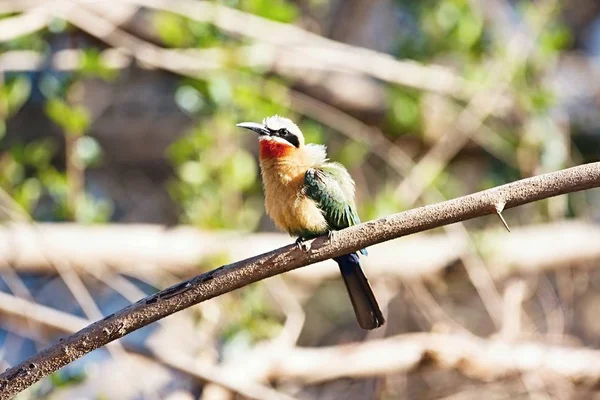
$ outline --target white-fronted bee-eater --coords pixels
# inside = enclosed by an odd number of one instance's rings
[[[275,116],[264,119],[262,124],[250,122],[241,123],[236,126],[255,131],[259,136],[259,158],[264,190],[266,211],[277,227],[302,240],[313,238],[360,223],[356,210],[354,199],[354,182],[342,164],[327,161],[325,145],[305,144],[302,132],[290,119]],[[357,252],[333,258],[338,264],[360,327],[364,329],[374,329],[383,325],[385,321],[369,283],[360,265]],[[361,254],[366,254],[366,250],[361,250]]]

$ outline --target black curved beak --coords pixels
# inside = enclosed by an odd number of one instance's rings
[[[260,135],[270,135],[270,132],[264,125],[252,122],[245,122],[237,124],[236,125],[236,126],[251,130],[255,132]]]

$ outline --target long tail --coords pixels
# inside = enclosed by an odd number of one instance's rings
[[[364,329],[371,330],[382,326],[385,322],[385,320],[372,290],[366,277],[361,267],[356,253],[351,253],[334,259],[338,264],[360,327]]]

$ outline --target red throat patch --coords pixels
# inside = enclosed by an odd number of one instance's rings
[[[291,153],[294,149],[292,146],[270,140],[260,140],[259,142],[260,158],[267,159],[276,159],[280,158],[285,157]]]

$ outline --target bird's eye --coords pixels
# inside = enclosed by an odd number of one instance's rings
[[[278,130],[278,132],[279,136],[283,136],[281,137],[288,135],[286,134],[290,134],[289,133],[286,128],[282,128]]]

